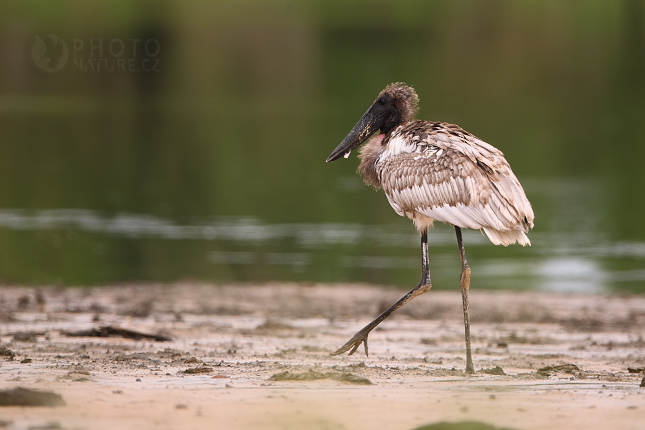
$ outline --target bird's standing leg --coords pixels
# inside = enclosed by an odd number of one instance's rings
[[[468,298],[470,284],[471,270],[467,262],[461,232],[461,228],[455,225],[455,228],[460,255],[462,265],[462,269],[460,277],[460,283],[462,295],[464,317],[466,350],[467,359],[466,368],[466,373],[470,374],[474,373],[474,368],[471,354],[470,333],[469,310],[469,296]]]
[[[363,342],[366,355],[368,355],[368,346],[367,341],[369,333],[379,324],[397,310],[418,296],[427,292],[432,288],[429,269],[427,237],[427,230],[421,234],[422,260],[422,273],[421,280],[417,286],[366,326],[358,332],[345,344],[330,355],[339,355],[351,350],[348,355],[354,354]]]

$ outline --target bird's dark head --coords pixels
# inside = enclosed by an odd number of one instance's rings
[[[387,86],[379,95],[375,101],[337,148],[330,154],[326,161],[331,162],[343,156],[347,157],[351,151],[359,146],[378,130],[385,135],[398,125],[412,120],[416,114],[418,102],[418,96],[413,88],[403,83],[394,83]]]

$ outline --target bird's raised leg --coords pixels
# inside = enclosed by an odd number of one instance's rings
[[[470,374],[474,373],[474,368],[471,354],[470,333],[469,310],[469,288],[470,284],[471,270],[467,262],[460,227],[455,226],[455,228],[460,255],[462,265],[462,269],[460,277],[460,283],[462,296],[465,330],[466,354],[467,358],[466,369],[466,373]]]
[[[429,291],[432,287],[430,277],[428,257],[427,234],[427,230],[421,234],[422,260],[422,273],[421,280],[417,286],[366,326],[358,332],[345,344],[330,355],[339,355],[344,353],[350,351],[348,355],[354,354],[363,342],[366,355],[368,355],[368,346],[367,341],[369,333],[379,324],[397,310],[418,296]]]

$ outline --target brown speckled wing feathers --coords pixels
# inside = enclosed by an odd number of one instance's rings
[[[434,219],[462,227],[478,229],[491,228],[502,232],[514,230],[526,231],[533,226],[533,212],[520,184],[500,151],[454,125],[424,121],[413,121],[399,131],[400,137],[417,145],[415,152],[403,152],[378,159],[373,157],[375,173],[393,208],[401,215],[417,212]]]

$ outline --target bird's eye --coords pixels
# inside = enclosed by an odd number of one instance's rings
[[[381,105],[385,105],[386,103],[386,101],[384,97],[382,97],[378,99],[378,104]]]

